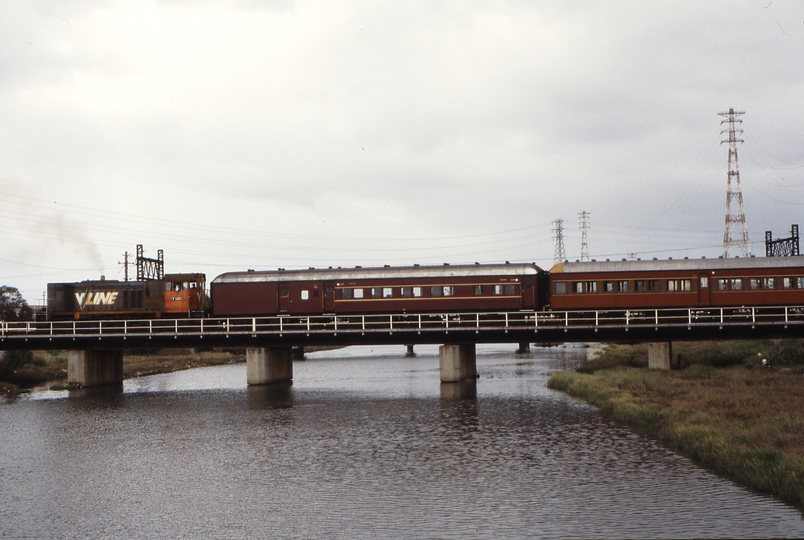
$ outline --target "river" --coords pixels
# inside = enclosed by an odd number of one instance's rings
[[[314,353],[294,363],[294,384],[247,388],[244,363],[125,380],[122,393],[91,393],[39,391],[0,403],[0,538],[301,538],[744,537],[803,537],[804,522],[799,511],[719,478],[646,438],[603,418],[594,408],[545,388],[551,372],[576,368],[588,351],[580,347],[537,348],[528,355],[515,355],[516,345],[478,345],[477,365],[480,377],[476,385],[440,385],[437,347],[416,346],[416,358],[404,358],[404,347],[357,347]]]

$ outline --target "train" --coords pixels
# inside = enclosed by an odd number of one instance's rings
[[[47,288],[47,298],[46,319],[51,320],[110,319],[129,318],[200,317],[205,315],[208,304],[206,292],[206,279],[203,273],[164,274],[164,278],[132,281],[105,280],[104,278],[73,283],[48,283]]]
[[[533,310],[543,311],[767,306],[778,305],[804,305],[804,256],[772,257],[561,262],[547,271],[532,263],[333,268],[226,271],[211,281],[207,297],[204,274],[168,274],[164,279],[126,282],[103,280],[48,284],[47,316],[50,320],[95,318],[160,317],[244,317],[294,315],[463,312]]]

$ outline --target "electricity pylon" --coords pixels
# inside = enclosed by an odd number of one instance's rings
[[[721,124],[728,123],[728,129],[720,132],[728,134],[728,138],[721,141],[721,144],[727,142],[729,146],[728,153],[728,163],[725,222],[722,257],[727,259],[731,248],[739,248],[743,257],[751,257],[749,237],[746,224],[738,165],[737,144],[745,141],[737,138],[737,134],[742,134],[743,130],[735,128],[735,124],[743,123],[737,117],[746,113],[734,111],[731,107],[728,112],[717,113],[726,119]],[[738,212],[732,213],[732,201],[736,201]]]
[[[566,260],[566,256],[563,237],[563,219],[557,219],[552,222],[553,227],[552,231],[556,235],[552,237],[556,240],[554,255],[554,265]]]
[[[589,221],[591,213],[584,211],[578,214],[579,218],[579,228],[582,232],[581,245],[581,254],[580,261],[589,261],[588,245],[587,238],[587,231],[590,227]]]

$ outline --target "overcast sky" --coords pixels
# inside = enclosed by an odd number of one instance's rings
[[[96,1],[11,1],[0,3],[0,281],[18,287],[32,304],[40,301],[47,282],[123,278],[122,258],[140,242],[150,257],[163,248],[167,272],[204,271],[209,279],[228,270],[388,264],[529,261],[549,269],[555,252],[551,221],[564,218],[566,255],[573,260],[581,255],[578,212],[591,212],[588,246],[591,258],[718,256],[722,250],[726,196],[727,150],[718,113],[733,108],[744,112],[738,156],[752,253],[764,256],[764,231],[787,237],[792,223],[804,223],[804,1],[610,2],[424,2]]]

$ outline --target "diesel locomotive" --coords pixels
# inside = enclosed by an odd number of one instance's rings
[[[49,320],[82,319],[188,317],[202,317],[207,303],[205,288],[206,284],[205,274],[195,273],[180,273],[178,274],[166,274],[163,279],[152,279],[137,281],[91,280],[74,283],[50,283],[47,287],[47,316]]]

